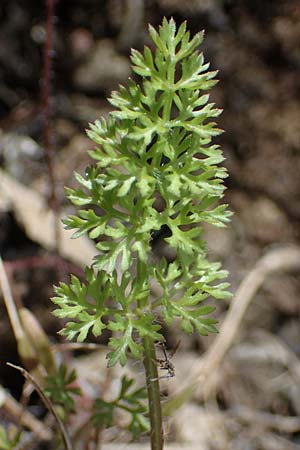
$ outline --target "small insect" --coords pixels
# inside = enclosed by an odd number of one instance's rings
[[[175,368],[174,364],[170,361],[170,358],[172,358],[176,352],[180,344],[179,340],[176,345],[170,354],[169,356],[167,353],[166,348],[164,343],[160,343],[161,346],[163,351],[164,357],[164,359],[159,359],[155,360],[160,364],[160,369],[162,370],[166,370],[167,374],[163,376],[159,377],[160,379],[167,378],[171,378],[175,376]]]

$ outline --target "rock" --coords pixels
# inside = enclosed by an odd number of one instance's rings
[[[32,171],[34,171],[34,165],[39,163],[43,155],[42,148],[30,137],[22,134],[12,133],[5,133],[0,131],[0,155],[3,160],[5,169],[14,177],[18,180],[26,184],[30,182],[32,178]]]
[[[265,244],[270,244],[274,242],[289,241],[293,236],[293,231],[286,215],[272,200],[266,197],[261,197],[254,200],[251,200],[245,197],[246,204],[241,212],[242,220],[245,225],[248,234],[259,241]]]
[[[73,80],[76,87],[88,91],[97,91],[102,90],[109,91],[128,78],[131,72],[129,58],[119,55],[112,40],[106,39],[97,41],[89,52],[85,61],[75,71]]]

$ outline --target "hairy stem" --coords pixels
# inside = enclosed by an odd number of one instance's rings
[[[52,51],[53,41],[55,0],[46,0],[46,37],[44,47],[43,75],[42,94],[43,130],[43,136],[45,156],[49,180],[50,190],[48,201],[49,206],[53,211],[55,216],[54,233],[56,250],[59,250],[60,246],[60,218],[58,217],[59,207],[59,203],[57,195],[56,182],[54,163],[54,155],[52,142],[53,134],[53,126],[51,118],[50,104],[51,84]]]
[[[149,405],[149,413],[151,429],[151,450],[163,450],[163,438],[162,415],[160,399],[160,392],[156,359],[155,346],[153,341],[148,337],[143,338],[144,354],[144,364],[146,376],[147,389]]]

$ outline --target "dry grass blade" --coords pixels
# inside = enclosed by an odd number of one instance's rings
[[[274,433],[264,433],[262,434],[254,437],[259,447],[258,448],[262,450],[299,450],[299,445],[293,442]]]
[[[258,424],[260,428],[271,429],[275,430],[281,433],[295,433],[300,431],[300,417],[290,417],[258,411],[255,411],[249,408],[243,407],[236,407],[227,411],[228,414],[242,422],[247,424],[252,425]]]
[[[205,364],[212,370],[220,365],[224,357],[232,345],[237,334],[247,309],[258,290],[268,276],[275,272],[296,270],[300,270],[300,249],[297,247],[289,246],[272,250],[264,256],[260,260],[242,282],[237,291],[224,321],[220,329],[220,332],[209,349],[204,358]]]
[[[38,438],[42,440],[49,441],[52,437],[52,432],[41,422],[37,419],[29,412],[25,410],[23,406],[14,399],[4,388],[0,386],[0,406],[12,419],[31,430]]]
[[[57,424],[58,429],[60,433],[64,444],[65,450],[72,450],[72,447],[70,439],[63,423],[54,408],[50,400],[48,399],[35,379],[23,368],[7,362],[7,365],[21,372],[25,379],[31,383],[32,383],[44,404],[53,416]]]
[[[0,200],[4,199],[5,203],[10,205],[13,209],[16,217],[20,223],[25,229],[27,236],[47,249],[54,250],[56,245],[54,228],[54,224],[56,219],[53,211],[49,209],[45,200],[39,193],[20,183],[4,171],[0,169]],[[60,225],[61,229],[60,248],[61,255],[80,266],[90,265],[95,253],[94,248],[88,238],[84,237],[71,241],[72,232],[65,230],[61,222]]]
[[[298,384],[300,380],[300,361],[296,353],[292,350],[278,337],[263,330],[258,330],[256,333],[256,340],[250,345],[240,345],[237,349],[233,349],[231,353],[234,358],[243,359],[250,359],[252,354],[253,359],[257,361],[262,361],[269,360],[273,362],[278,362],[287,368],[290,374]]]
[[[18,342],[25,338],[25,334],[23,330],[16,306],[14,301],[9,282],[4,266],[2,259],[0,255],[0,287],[2,291],[5,304],[9,318],[15,337]]]
[[[284,271],[294,271],[300,269],[300,248],[295,246],[288,246],[272,250],[262,257],[242,282],[236,293],[234,298],[231,303],[229,310],[217,336],[209,349],[199,361],[193,366],[191,374],[185,385],[164,406],[164,414],[169,415],[172,410],[178,408],[189,399],[193,396],[196,390],[207,398],[216,387],[217,377],[218,370],[225,356],[232,345],[238,333],[245,314],[250,304],[256,293],[267,277],[275,272]]]
[[[17,344],[18,353],[24,365],[30,370],[31,370],[37,366],[38,362],[35,351],[25,331],[18,312],[16,305],[14,301],[9,282],[2,260],[0,256],[0,287],[2,291],[5,304],[14,335],[16,340]]]

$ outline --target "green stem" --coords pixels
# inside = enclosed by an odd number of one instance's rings
[[[143,338],[144,354],[144,365],[146,374],[146,378],[149,407],[149,413],[151,429],[151,450],[163,450],[163,438],[162,415],[160,396],[160,392],[156,359],[155,346],[153,341],[148,337]]]
[[[173,101],[174,92],[173,92],[175,73],[176,62],[174,62],[174,58],[172,57],[169,63],[168,72],[167,76],[168,88],[166,91],[166,98],[164,104],[163,110],[163,114],[162,118],[165,123],[169,121],[171,117],[171,113]]]

